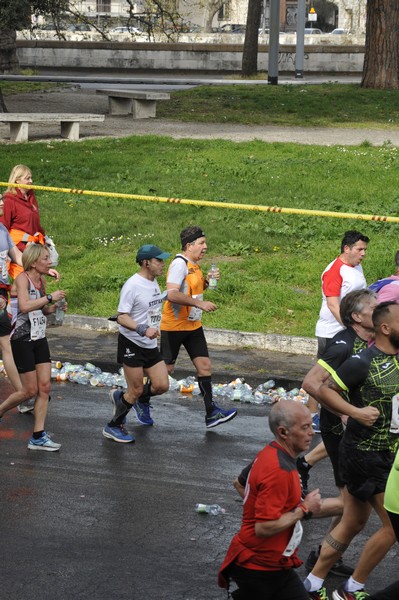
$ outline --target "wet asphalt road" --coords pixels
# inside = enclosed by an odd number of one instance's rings
[[[1,506],[1,574],[0,599],[29,600],[36,597],[42,600],[223,600],[227,595],[216,586],[217,571],[230,540],[240,524],[241,502],[230,484],[241,469],[271,437],[267,424],[268,406],[239,405],[239,416],[231,422],[209,431],[205,431],[202,402],[172,393],[154,399],[152,413],[156,424],[151,429],[141,426],[129,415],[128,428],[137,437],[134,444],[118,444],[103,437],[101,432],[112,411],[107,389],[93,388],[72,383],[53,383],[47,429],[62,446],[60,453],[35,452],[26,449],[33,421],[30,414],[21,415],[14,410],[6,415],[0,427]],[[379,589],[397,577],[397,546],[369,578],[370,590]],[[305,534],[300,553],[303,559],[316,546],[328,523],[313,520],[305,524]],[[325,461],[313,469],[311,483],[323,489],[323,495],[334,495],[330,465]],[[195,514],[196,502],[217,503],[226,509],[226,515],[215,517]],[[347,551],[346,560],[353,563],[370,531],[370,527]],[[0,398],[6,397],[10,385],[1,380]],[[327,582],[330,592],[340,580],[330,577]]]
[[[253,408],[225,427],[213,432],[205,432],[201,401],[180,400],[170,395],[154,400],[153,414],[156,424],[152,429],[136,425],[131,415],[129,427],[136,437],[135,444],[121,445],[104,438],[100,431],[112,412],[107,390],[68,383],[54,383],[47,428],[63,446],[59,453],[31,452],[26,447],[33,420],[32,416],[9,412],[1,426],[0,457],[2,473],[3,500],[2,547],[4,552],[2,563],[2,598],[27,599],[37,595],[41,598],[139,599],[178,598],[184,599],[221,598],[215,583],[215,573],[239,513],[240,507],[229,483],[238,468],[253,456],[260,444],[265,421]],[[223,519],[197,515],[193,509],[197,502],[218,502],[229,512]],[[238,434],[243,443],[236,444]]]

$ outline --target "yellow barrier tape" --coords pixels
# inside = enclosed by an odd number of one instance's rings
[[[247,204],[242,204],[202,200],[183,199],[170,197],[146,196],[145,195],[110,192],[52,187],[32,185],[12,184],[5,182],[0,182],[0,186],[9,187],[16,187],[44,191],[72,194],[135,200],[151,202],[200,206],[261,212],[327,217],[351,219],[369,221],[373,221],[399,223],[399,217],[391,216],[383,216],[363,214],[338,212],[315,210],[288,208]]]

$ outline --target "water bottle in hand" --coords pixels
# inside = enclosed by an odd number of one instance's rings
[[[65,313],[64,308],[66,303],[64,299],[62,299],[57,302],[56,307],[55,320],[55,324],[59,326],[63,324]]]
[[[217,271],[218,270],[217,267],[216,263],[212,263],[211,265],[210,272],[209,283],[208,288],[212,290],[215,290],[217,287],[218,280],[216,279],[215,274]]]

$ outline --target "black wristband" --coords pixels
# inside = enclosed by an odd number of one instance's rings
[[[136,332],[137,332],[139,336],[144,337],[148,328],[148,325],[146,324],[138,324],[136,327]]]
[[[47,296],[46,296],[49,303],[52,303],[53,299],[51,294],[47,294]]]

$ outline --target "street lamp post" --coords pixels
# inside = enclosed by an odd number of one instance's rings
[[[269,54],[268,77],[269,84],[276,85],[278,84],[278,70],[279,48],[280,13],[280,0],[270,0],[270,15],[269,38]]]
[[[297,21],[296,44],[295,76],[297,78],[303,78],[304,66],[304,34],[306,7],[306,0],[298,0]]]

